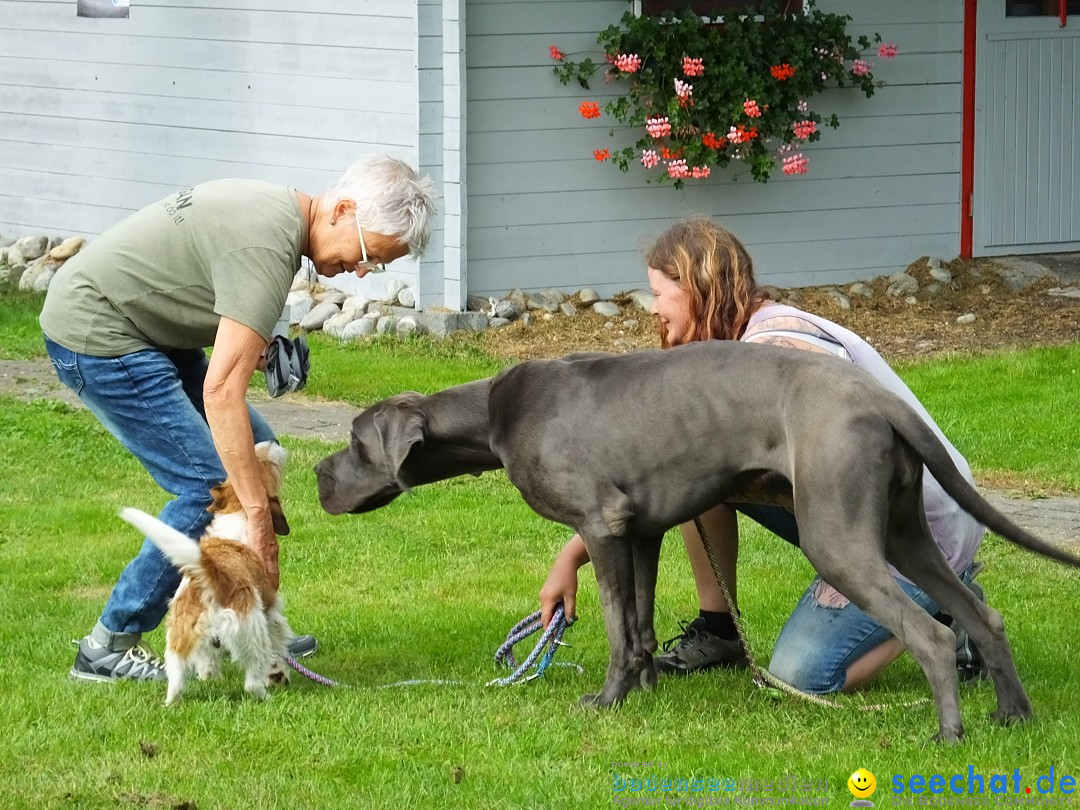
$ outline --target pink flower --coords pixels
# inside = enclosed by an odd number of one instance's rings
[[[808,160],[801,153],[789,156],[784,158],[782,162],[782,172],[787,175],[798,174],[805,174],[808,170]]]
[[[685,159],[677,159],[669,162],[667,167],[669,176],[676,179],[688,177],[691,175]]]
[[[681,99],[687,99],[692,95],[693,89],[692,85],[675,78],[674,83],[676,95]]]
[[[894,43],[882,43],[878,49],[878,55],[882,58],[893,58],[897,55],[898,51],[897,45]]]
[[[689,77],[703,76],[705,71],[702,58],[692,58],[683,56],[682,65],[684,74]]]
[[[861,59],[854,60],[851,70],[855,76],[863,76],[870,72],[872,66],[871,63]]]
[[[659,157],[655,150],[644,150],[641,157],[641,163],[646,169],[650,169],[659,164]]]
[[[762,113],[760,108],[755,100],[749,99],[745,100],[743,105],[745,114],[752,118],[761,117]]]
[[[614,61],[615,66],[621,71],[625,73],[636,73],[640,68],[641,64],[641,60],[637,54],[620,54]]]
[[[743,131],[735,126],[731,126],[727,138],[730,143],[737,144],[742,143],[745,138]]]
[[[711,169],[707,166],[695,166],[691,171],[691,176],[696,179],[702,179],[710,177]]]
[[[549,49],[550,55],[552,59],[557,60],[563,60],[565,55],[554,45],[551,45]]]
[[[671,126],[667,117],[654,117],[647,119],[646,128],[648,134],[654,138],[660,138],[669,135],[671,131]]]
[[[804,100],[799,100],[797,105],[799,113],[806,114],[808,111],[808,103]]]
[[[811,120],[805,120],[791,124],[797,138],[801,140],[805,140],[813,133],[817,131],[817,123]]]

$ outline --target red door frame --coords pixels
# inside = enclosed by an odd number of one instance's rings
[[[964,0],[963,47],[961,161],[961,212],[960,235],[960,257],[971,258],[973,237],[973,202],[975,99],[976,57],[976,0]]]

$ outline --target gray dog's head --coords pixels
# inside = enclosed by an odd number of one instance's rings
[[[384,506],[410,487],[402,478],[402,466],[413,447],[423,442],[426,422],[421,404],[426,398],[420,394],[408,392],[384,400],[363,411],[354,419],[349,444],[346,448],[323,459],[315,468],[321,505],[330,514],[361,513]]]

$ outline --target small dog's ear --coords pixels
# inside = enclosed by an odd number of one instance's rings
[[[228,513],[237,511],[239,504],[232,486],[227,481],[211,488],[210,492],[211,500],[211,504],[207,507],[207,511],[212,514]]]
[[[282,536],[286,536],[290,534],[290,527],[284,514],[279,498],[269,498],[269,504],[273,527],[276,535]]]

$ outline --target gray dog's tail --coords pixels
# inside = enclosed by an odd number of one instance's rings
[[[902,415],[896,414],[890,421],[895,431],[923,460],[926,466],[945,491],[962,508],[990,530],[1023,547],[1071,566],[1080,567],[1080,558],[1070,554],[1064,550],[1041,539],[1015,524],[985,499],[960,473],[947,450],[933,431],[910,406],[903,402]]]

